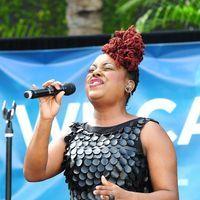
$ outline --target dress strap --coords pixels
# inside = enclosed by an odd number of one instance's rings
[[[152,121],[159,124],[159,122],[158,121],[151,118],[146,118],[146,123],[150,121]]]
[[[152,121],[159,124],[159,122],[151,118],[139,117],[137,121],[137,127],[141,129],[140,130],[144,127],[144,125],[150,121]]]
[[[152,121],[159,124],[159,122],[153,119],[144,117],[139,117],[137,120],[135,130],[133,130],[137,133],[138,137],[138,147],[137,147],[140,151],[143,156],[144,154],[142,146],[141,138],[141,134],[140,134],[142,130],[145,125],[146,124],[150,121]]]

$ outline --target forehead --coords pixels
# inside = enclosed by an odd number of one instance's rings
[[[117,71],[126,75],[127,77],[128,75],[127,70],[123,67],[119,65],[118,66],[113,58],[112,58],[107,54],[102,54],[98,56],[94,61],[92,65],[94,65],[98,67],[100,67],[108,63],[113,65],[114,67],[118,69]]]
[[[116,65],[115,60],[114,62],[114,58],[113,60],[109,55],[105,54],[102,54],[98,56],[94,61],[95,64],[101,64],[106,62],[110,63],[114,65]]]

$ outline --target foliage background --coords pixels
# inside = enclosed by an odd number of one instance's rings
[[[116,13],[121,17],[120,25],[123,27],[128,27],[131,23],[135,24],[138,29],[142,32],[158,31],[169,30],[194,30],[200,28],[200,0],[122,0],[118,1],[118,5],[116,9]]]
[[[102,18],[103,22],[103,33],[112,33],[115,29],[126,28],[131,24],[135,24],[141,32],[161,31],[170,30],[191,30],[200,29],[200,0],[102,0],[103,2]],[[40,0],[39,2],[34,0],[0,0],[0,38],[25,37],[34,37],[57,36],[67,36],[66,6],[67,6],[66,0]]]
[[[48,0],[42,0],[38,1],[32,0],[0,0],[0,37],[6,38],[9,37],[29,37],[52,36],[58,36],[67,34],[67,28],[66,30],[67,25],[65,16],[66,6],[66,0],[60,0],[56,1]]]

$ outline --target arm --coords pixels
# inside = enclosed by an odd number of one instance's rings
[[[99,195],[103,195],[105,199],[109,199],[108,196],[111,195],[115,196],[115,200],[125,200],[123,199],[130,200],[179,200],[178,194],[177,177],[177,172],[176,157],[173,145],[171,141],[164,130],[156,123],[150,121],[146,124],[142,130],[141,135],[141,139],[143,147],[144,152],[147,156],[151,179],[153,187],[154,192],[150,193],[146,193],[132,192],[125,190],[114,184],[106,180],[105,177],[102,177],[102,182],[103,186],[97,186],[93,194]]]
[[[63,155],[65,147],[64,139],[62,137],[58,139],[53,141],[49,144],[49,139],[52,121],[50,120],[44,120],[40,119],[37,125],[35,132],[27,150],[24,163],[24,175],[27,180],[32,182],[33,181],[39,181],[47,179],[54,176],[59,173],[61,172],[61,164],[63,159]]]
[[[172,143],[166,132],[156,123],[152,122],[148,122],[144,127],[141,133],[141,140],[144,148],[144,152],[145,152],[147,156],[150,173],[152,183],[154,192],[147,194],[138,193],[136,200],[143,200],[178,200],[178,192],[177,173],[177,169],[176,156],[174,148]]]
[[[61,164],[63,157],[65,146],[63,138],[53,141],[49,145],[49,141],[50,135],[52,122],[54,118],[58,112],[63,94],[65,93],[61,92],[55,97],[46,97],[40,98],[40,118],[35,130],[34,134],[30,143],[27,150],[24,163],[24,174],[25,178],[29,181],[39,181],[44,180],[53,176],[61,172]],[[55,87],[59,88],[60,83],[51,80],[42,85],[45,87],[52,85]]]

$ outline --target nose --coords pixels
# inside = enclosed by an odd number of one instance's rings
[[[93,76],[101,76],[102,75],[102,71],[98,68],[96,68],[93,72]]]

